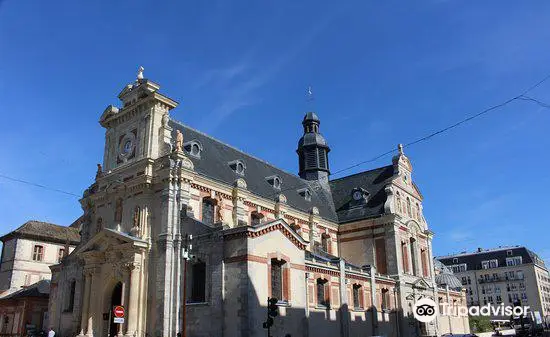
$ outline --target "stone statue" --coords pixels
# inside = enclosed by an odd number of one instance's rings
[[[118,198],[116,201],[115,212],[115,219],[114,219],[116,224],[120,224],[122,220],[123,206],[123,200],[122,198]]]
[[[178,130],[176,130],[176,136],[175,151],[178,152],[182,152],[183,150],[183,134]]]
[[[95,178],[96,180],[102,176],[103,174],[102,168],[101,164],[98,163],[97,165],[97,169]]]
[[[217,222],[222,222],[222,224],[224,220],[223,215],[223,210],[224,206],[222,197],[220,196],[222,195],[218,195],[217,198],[217,209],[216,214]]]
[[[144,76],[143,73],[144,69],[141,65],[138,69],[137,80],[143,80]]]
[[[139,206],[136,206],[134,210],[133,219],[133,226],[131,229],[131,234],[136,237],[140,236],[139,235],[140,229],[140,215],[141,211]]]

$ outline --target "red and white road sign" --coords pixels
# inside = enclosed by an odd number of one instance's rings
[[[124,318],[125,314],[125,312],[124,307],[119,305],[120,306],[114,306],[113,309],[113,313],[115,317],[120,318]]]

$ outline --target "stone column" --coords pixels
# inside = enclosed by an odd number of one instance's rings
[[[341,332],[341,337],[348,337],[350,334],[350,318],[348,298],[347,289],[345,269],[345,260],[340,258],[339,265],[340,276],[339,278],[340,288],[339,286],[340,300],[340,305],[339,312],[340,310]],[[306,306],[309,305],[306,299]]]
[[[91,290],[98,288],[99,279],[99,271],[95,268],[89,270],[90,286],[90,290],[88,298],[88,318],[87,331],[86,336],[93,337],[93,317],[95,313],[96,308],[99,297],[92,297]]]
[[[132,336],[137,335],[137,325],[139,317],[138,316],[140,275],[141,267],[138,263],[134,263],[129,266],[130,268],[130,279],[129,292],[128,311],[127,318],[128,322],[126,336]]]
[[[83,297],[82,306],[81,329],[80,336],[84,336],[86,332],[86,324],[88,320],[89,311],[89,303],[91,288],[91,278],[88,272],[86,271],[85,270],[83,274],[84,278]]]

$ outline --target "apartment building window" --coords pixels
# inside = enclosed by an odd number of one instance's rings
[[[512,294],[508,294],[508,300],[511,304],[513,302],[512,298]]]
[[[316,282],[317,290],[317,302],[318,306],[328,307],[330,302],[329,303],[328,290],[328,280],[319,278]]]
[[[527,299],[527,295],[524,291],[521,295],[522,300],[526,301]]]
[[[466,285],[467,283],[467,277],[463,276],[462,279],[462,285]]]
[[[471,285],[471,277],[469,276],[467,276],[467,284],[470,285]]]
[[[482,268],[484,269],[497,268],[498,266],[498,260],[494,259],[492,260],[482,261]]]
[[[519,280],[523,280],[524,278],[524,276],[523,271],[517,271],[516,274],[516,278]]]
[[[451,265],[450,268],[452,269],[453,273],[457,273],[464,272],[468,269],[467,268],[466,264],[460,264],[456,265]]]
[[[35,245],[33,249],[33,254],[32,259],[35,261],[43,261],[44,247],[40,245]]]
[[[493,297],[492,296],[488,296],[487,301],[492,304],[493,302]]]
[[[64,248],[60,248],[58,252],[57,263],[61,262],[61,261],[65,255],[65,250]]]
[[[359,309],[363,308],[363,296],[361,285],[355,284],[353,286],[353,301],[354,307],[355,309]]]
[[[497,304],[501,304],[502,303],[502,299],[501,295],[497,295],[496,298],[496,300]]]
[[[522,258],[521,256],[518,256],[514,257],[507,257],[506,260],[506,265],[509,266],[514,266],[521,265],[522,263]]]

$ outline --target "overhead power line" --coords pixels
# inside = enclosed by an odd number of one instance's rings
[[[2,174],[0,174],[0,178],[3,178],[12,181],[37,187],[56,192],[78,197],[82,197],[81,196],[74,193],[65,191],[60,189],[50,187],[40,184],[20,179],[12,177]]]
[[[532,97],[526,96],[527,94],[545,82],[550,78],[550,73],[547,76],[527,89],[522,93],[499,104],[494,105],[484,110],[465,118],[460,121],[405,144],[403,147],[405,148],[430,139],[441,134],[479,117],[499,108],[503,107],[514,101],[519,100],[527,101],[535,103],[542,107],[550,109],[550,105]],[[11,181],[45,189],[46,190],[52,191],[80,198],[81,195],[55,188],[50,187],[37,183],[1,174],[0,177]],[[338,174],[363,165],[369,163],[373,162],[381,158],[398,151],[394,148],[378,155],[370,159],[362,161],[336,171],[331,174],[333,176]],[[300,185],[292,186],[282,189],[275,194],[294,189],[303,187],[307,187],[302,184]]]

